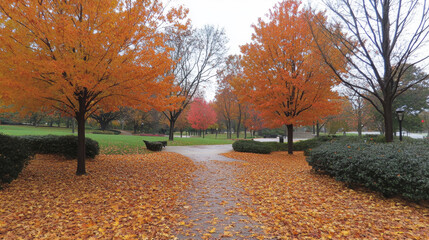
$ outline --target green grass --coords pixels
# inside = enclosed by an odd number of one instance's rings
[[[130,135],[115,135],[93,134],[91,132],[88,128],[85,136],[99,142],[102,155],[103,154],[136,154],[147,153],[149,152],[144,145],[143,140],[152,141],[167,141],[167,137],[132,136]],[[55,135],[72,135],[71,129],[64,128],[50,127],[19,126],[4,125],[0,125],[0,133],[17,136],[28,135],[46,135],[50,134]],[[174,141],[168,141],[168,147],[169,146],[205,145],[232,144],[235,140],[229,140],[219,134],[217,139],[216,137],[209,134],[205,138],[199,137],[184,138],[176,137]],[[75,130],[75,135],[77,134]]]

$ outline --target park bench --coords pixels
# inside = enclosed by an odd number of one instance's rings
[[[167,146],[167,141],[149,141],[143,140],[143,141],[145,144],[147,149],[153,151],[161,151],[163,147]]]

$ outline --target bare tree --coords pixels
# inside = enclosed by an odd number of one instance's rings
[[[222,63],[227,50],[226,47],[227,39],[224,30],[210,26],[205,26],[200,29],[190,29],[183,31],[171,31],[167,33],[168,37],[167,44],[173,49],[172,54],[172,58],[176,63],[172,71],[175,77],[175,85],[181,88],[176,92],[171,93],[172,96],[183,97],[175,110],[170,110],[163,112],[169,123],[169,140],[174,140],[174,132],[175,124],[180,115],[191,101],[201,85],[208,81],[216,75],[215,69]]]
[[[408,69],[416,65],[425,63],[429,57],[429,52],[418,51],[427,43],[429,31],[429,7],[426,0],[328,0],[324,2],[335,16],[335,24],[328,26],[323,18],[317,24],[322,28],[313,28],[313,34],[316,38],[318,47],[326,62],[344,84],[365,100],[369,101],[384,118],[385,137],[388,142],[393,141],[393,113],[392,104],[397,97],[415,85],[427,79],[428,75],[407,83],[402,83],[403,76]],[[340,56],[345,56],[350,70],[345,74],[335,66],[335,56],[324,51],[325,44],[333,44]]]

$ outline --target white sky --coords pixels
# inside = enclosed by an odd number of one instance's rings
[[[173,3],[182,4],[189,9],[189,16],[194,26],[199,27],[203,26],[207,24],[218,26],[224,28],[229,40],[229,54],[240,54],[239,46],[250,42],[252,31],[251,25],[257,22],[258,17],[262,17],[280,0],[173,0]]]
[[[281,0],[171,0],[171,6],[182,5],[190,10],[188,16],[191,20],[194,27],[201,27],[208,24],[211,25],[218,26],[224,29],[229,40],[228,47],[229,51],[228,54],[240,54],[240,50],[239,46],[250,42],[253,31],[252,24],[256,24],[259,17],[264,18],[268,12]],[[214,98],[216,86],[215,80],[214,79],[211,85],[206,86],[206,100],[213,100]],[[312,2],[312,7],[317,7],[313,4],[321,0],[304,0],[303,3]]]
[[[189,9],[189,17],[195,27],[200,27],[208,24],[218,26],[224,28],[229,40],[229,54],[239,54],[240,52],[239,46],[250,42],[253,31],[252,24],[256,24],[259,17],[263,17],[281,0],[172,0],[172,5],[183,5]],[[319,0],[313,1],[311,2],[319,2]]]

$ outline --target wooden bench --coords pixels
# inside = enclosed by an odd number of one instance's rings
[[[149,141],[143,140],[143,141],[145,144],[147,149],[153,151],[161,151],[163,147],[167,146],[167,141]]]

